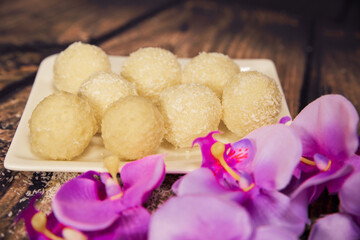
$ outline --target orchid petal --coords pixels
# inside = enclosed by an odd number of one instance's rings
[[[358,155],[353,155],[349,160],[348,158],[347,164],[351,164],[354,168],[356,171],[360,171],[360,156]]]
[[[149,212],[145,208],[141,207],[137,207],[135,208],[131,208],[124,210],[116,221],[108,228],[104,230],[95,232],[88,232],[86,233],[90,239],[95,240],[121,239],[128,240],[146,240],[149,227],[149,224],[151,216]]]
[[[297,235],[290,231],[286,229],[281,227],[271,226],[261,226],[263,227],[259,227],[256,229],[256,233],[254,239],[255,240],[274,240],[272,239],[281,240],[296,240],[298,239]]]
[[[290,181],[293,172],[300,160],[302,151],[301,144],[299,140],[288,127],[277,123],[277,125],[265,126],[254,131],[245,137],[253,141],[256,145],[256,154],[253,163],[253,172],[255,183],[263,188],[272,189],[283,189]]]
[[[271,191],[266,191],[264,190],[254,198],[247,201],[243,205],[248,211],[251,217],[254,226],[257,227],[267,225],[278,226],[283,227],[296,234],[300,234],[303,232],[306,220],[303,216],[304,209],[298,212],[298,207],[292,210],[291,200],[289,197],[275,190]]]
[[[303,156],[308,157],[312,157],[316,152],[326,156],[332,160],[340,161],[344,161],[353,155],[357,149],[359,144],[357,133],[357,126],[359,117],[355,108],[347,99],[340,95],[325,95],[311,103],[299,113],[290,126],[298,135],[301,139],[303,146]]]
[[[31,223],[31,220],[34,215],[39,212],[34,206],[36,201],[40,196],[40,194],[39,194],[30,199],[30,201],[28,207],[21,212],[16,221],[18,221],[21,219],[23,219],[25,223],[25,227],[28,234],[29,239],[32,240],[46,240],[47,238],[42,234],[36,231],[33,227]]]
[[[221,132],[219,131],[212,131],[214,132],[210,132],[206,137],[201,137],[194,140],[192,145],[198,144],[200,147],[202,154],[202,162],[201,167],[205,167],[209,168],[213,170],[213,167],[217,165],[218,160],[212,156],[211,150],[211,146],[218,141],[213,137],[214,134],[218,134]]]
[[[33,197],[30,200],[28,207],[22,211],[18,217],[17,216],[16,222],[17,222],[21,219],[23,219],[25,223],[25,227],[28,234],[29,239],[32,240],[45,240],[49,239],[45,236],[45,234],[39,232],[34,229],[32,224],[31,221],[35,214],[39,213],[39,211],[34,207],[36,200],[42,195],[38,194]],[[58,236],[61,236],[62,231],[64,227],[55,217],[53,213],[50,213],[50,214],[46,216],[46,228],[54,234]]]
[[[109,226],[117,219],[119,212],[125,208],[119,201],[114,201],[107,199],[104,200],[100,198],[98,181],[94,181],[87,178],[75,178],[64,184],[57,193],[53,201],[52,206],[55,215],[58,220],[64,224],[81,230],[96,230],[103,229]]]
[[[239,240],[244,239],[248,239],[252,233],[252,228],[249,217],[245,209],[231,201],[227,201],[223,199],[212,196],[185,196],[181,197],[175,197],[170,199],[153,214],[150,225],[149,240],[164,240],[173,239],[171,240],[190,239],[204,240],[213,239],[235,239]]]
[[[327,171],[328,172],[322,172],[309,178],[306,180],[291,193],[291,198],[294,198],[299,194],[306,189],[310,187],[316,186],[321,184],[325,184],[333,180],[336,180],[345,176],[347,176],[353,172],[353,167],[350,165],[346,165],[342,167],[342,168],[335,172],[331,172]],[[337,186],[334,185],[334,182],[331,189],[334,190],[336,186],[336,188],[340,189],[341,185]],[[336,184],[340,184],[342,183],[338,183]],[[316,199],[312,199],[310,200],[314,200]]]
[[[347,240],[355,240],[359,239],[360,233],[360,229],[355,223],[349,215],[345,214],[341,214],[332,214],[320,219],[316,221],[310,233],[309,240],[321,240],[325,239],[330,240],[346,239]]]
[[[160,186],[165,176],[165,167],[163,155],[152,155],[144,158],[127,164],[122,168],[121,173],[121,178],[124,185],[123,186],[124,194],[123,199],[125,204],[129,207],[137,206],[141,206],[145,202],[149,196],[152,190],[153,190]]]
[[[357,172],[353,174],[345,181],[339,193],[339,195],[341,206],[341,210],[345,212],[356,216],[360,216],[360,191],[356,190],[359,188],[360,184],[360,172]]]
[[[207,168],[201,168],[193,171],[181,178],[177,184],[177,188],[175,192],[178,196],[182,196],[192,194],[211,194],[218,195],[225,198],[239,202],[243,201],[244,196],[243,192],[239,191],[232,191],[221,186],[218,182],[212,171]]]

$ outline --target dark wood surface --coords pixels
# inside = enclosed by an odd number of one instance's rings
[[[342,94],[350,100],[360,113],[360,2],[355,0],[334,1],[302,1],[292,2],[278,0],[269,2],[264,0],[250,1],[172,1],[168,0],[156,1],[146,1],[84,0],[74,1],[6,0],[0,2],[0,175],[0,239],[27,239],[23,224],[14,225],[14,220],[17,214],[26,207],[31,197],[40,191],[44,194],[37,207],[46,212],[50,209],[51,198],[58,187],[65,181],[77,175],[68,173],[21,172],[4,169],[3,162],[23,111],[40,63],[47,56],[59,52],[75,41],[82,41],[97,45],[111,55],[127,55],[140,47],[157,46],[170,50],[180,57],[193,57],[203,51],[224,53],[233,58],[266,58],[274,60],[290,111],[293,117],[307,104],[323,94],[332,93]],[[170,189],[172,184],[180,175],[168,175],[161,187],[152,194],[146,206],[151,211],[173,194]],[[333,211],[336,200],[326,195],[321,197],[321,203],[314,204],[310,210],[312,216],[318,216],[325,212]]]

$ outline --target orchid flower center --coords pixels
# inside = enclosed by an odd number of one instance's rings
[[[56,235],[49,230],[48,230],[46,226],[47,222],[47,218],[45,214],[42,212],[38,212],[33,216],[31,220],[31,224],[35,231],[36,231],[43,234],[48,238],[52,240],[62,240],[73,239],[86,240],[87,238],[85,235],[72,228],[66,227],[63,230],[63,234],[65,238],[62,238]]]
[[[110,198],[111,200],[115,200],[119,199],[123,197],[123,193],[120,186],[118,186],[119,182],[118,183],[117,175],[119,167],[119,159],[116,155],[112,155],[107,157],[104,159],[104,164],[110,174],[111,174],[112,178],[108,178],[105,183],[106,186],[108,190],[108,194],[110,194]]]
[[[318,153],[317,152],[314,156],[314,160],[311,160],[304,157],[301,158],[301,162],[307,165],[317,167],[319,170],[324,171],[328,171],[330,168],[332,164],[332,162],[330,159],[323,155]]]
[[[211,153],[213,157],[217,159],[223,168],[235,179],[239,182],[239,185],[242,190],[246,192],[250,190],[254,187],[254,184],[252,179],[250,175],[246,173],[238,174],[227,164],[223,156],[225,151],[225,146],[222,142],[217,142],[212,145],[211,149]]]
[[[45,214],[41,212],[38,212],[32,217],[31,222],[32,227],[38,232],[43,234],[48,238],[52,240],[65,240],[62,238],[57,236],[47,229],[46,225],[47,223],[47,219]]]
[[[111,175],[114,181],[117,182],[118,182],[117,177],[117,175],[119,167],[119,160],[117,156],[113,155],[109,156],[104,159],[104,164],[106,168]]]

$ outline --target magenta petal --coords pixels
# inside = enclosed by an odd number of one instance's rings
[[[99,191],[97,182],[86,178],[76,178],[64,184],[57,193],[52,204],[53,211],[57,219],[64,224],[81,230],[96,230],[103,229],[111,225],[117,218],[119,213],[117,211],[123,210],[124,208],[119,201],[114,201],[107,199],[104,200],[99,197]]]
[[[147,199],[152,191],[159,186],[160,186],[165,176],[165,168],[164,159],[163,155],[152,155],[144,158],[127,164],[122,168],[121,173],[121,179],[124,185],[123,186],[124,195],[123,198],[124,202],[128,207],[141,206]]]
[[[352,173],[354,168],[350,165],[346,165],[339,170],[335,172],[326,171],[328,172],[322,172],[309,178],[306,180],[298,187],[291,193],[291,198],[294,198],[299,194],[306,189],[310,187],[316,186],[321,184],[325,184],[333,180],[336,180],[346,176]],[[336,188],[340,189],[341,185],[339,186],[335,186],[337,182],[337,181],[333,182],[332,183],[332,190]],[[339,184],[343,183],[342,182],[341,180],[338,184]]]
[[[219,131],[212,131],[214,132],[210,132],[207,136],[198,138],[194,140],[192,145],[198,144],[200,147],[202,154],[202,162],[201,167],[205,167],[209,168],[213,170],[214,166],[216,166],[218,161],[212,156],[211,151],[211,146],[218,141],[213,137],[214,134],[218,134],[221,132]]]
[[[314,153],[319,153],[328,157],[333,160],[344,161],[353,155],[357,149],[358,145],[357,126],[359,118],[357,111],[351,103],[347,99],[340,95],[325,95],[311,103],[299,113],[290,126],[301,138],[303,145],[303,152],[305,157],[312,157]]]
[[[291,199],[287,196],[277,191],[273,190],[274,191],[263,191],[252,199],[250,199],[242,205],[248,210],[251,217],[253,225],[256,227],[268,225],[276,226],[285,228],[292,232],[299,235],[303,232],[307,218],[304,217],[304,212],[307,210],[300,210],[299,206],[294,205],[294,209],[292,208],[292,204]]]
[[[40,196],[40,195],[41,194],[37,195],[32,198],[31,199],[27,208],[23,210],[17,218],[16,221],[18,221],[21,219],[23,219],[25,223],[25,227],[28,234],[29,239],[32,240],[45,240],[47,239],[44,235],[40,233],[35,230],[34,229],[31,224],[31,220],[34,215],[39,212],[34,206],[36,201]]]
[[[293,172],[300,160],[302,151],[301,143],[292,131],[285,125],[278,124],[260,128],[254,131],[245,137],[253,141],[255,144],[256,153],[253,162],[253,172],[255,184],[263,188],[272,189],[283,189],[290,181]]]
[[[359,227],[355,223],[350,216],[346,214],[332,214],[320,219],[316,221],[310,233],[309,240],[336,240],[340,239],[353,240],[358,240],[360,236],[360,231]]]
[[[349,159],[347,160],[347,164],[351,164],[354,168],[356,171],[360,171],[360,156],[358,155],[354,155]]]
[[[346,180],[341,189],[339,195],[341,206],[341,210],[347,213],[360,217],[360,193],[359,189],[360,183],[360,172],[357,172],[353,174]]]
[[[158,240],[195,239],[199,240],[220,239],[224,240],[231,239],[249,239],[252,233],[252,228],[249,217],[245,209],[233,202],[212,196],[185,196],[181,197],[175,197],[170,199],[153,214],[150,225],[149,240]]]
[[[135,208],[131,208],[123,211],[117,220],[108,228],[104,230],[95,232],[86,232],[89,238],[89,239],[96,240],[120,239],[125,240],[146,240],[148,232],[151,215],[145,208],[141,207],[137,207]]]
[[[225,188],[220,185],[217,180],[212,171],[207,168],[200,168],[189,173],[180,179],[177,184],[176,195],[181,196],[192,194],[212,194],[216,195],[232,200],[239,202],[242,202],[245,196],[243,192],[239,191],[233,191]]]
[[[255,240],[275,240],[273,239],[280,240],[296,240],[298,239],[297,235],[292,232],[287,230],[287,229],[281,227],[271,226],[261,226],[263,227],[259,227],[256,229],[256,233],[254,239]]]

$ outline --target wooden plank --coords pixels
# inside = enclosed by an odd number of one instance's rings
[[[202,51],[214,51],[226,54],[233,58],[265,58],[272,59],[275,63],[292,116],[297,113],[305,66],[305,48],[307,41],[307,32],[308,26],[306,21],[295,16],[275,11],[248,8],[240,3],[222,4],[215,2],[190,1],[159,14],[145,22],[104,43],[100,46],[110,54],[119,55],[127,55],[140,47],[157,46],[173,51],[178,57],[193,57]]]
[[[85,0],[73,1],[68,1],[56,0],[52,1],[32,0],[28,1],[16,0],[6,0],[1,2],[0,13],[0,36],[0,47],[5,48],[12,46],[20,46],[24,45],[29,46],[49,45],[53,46],[58,44],[63,45],[76,41],[82,41],[87,42],[109,33],[150,12],[160,10],[169,3],[174,1],[168,0],[147,1],[141,0],[126,1],[124,0],[89,1]]]
[[[318,38],[318,48],[316,52],[316,60],[318,75],[311,81],[317,81],[319,84],[320,94],[330,94],[328,93],[342,94],[352,102],[359,113],[360,111],[360,32],[358,29],[324,25],[319,27],[320,28]]]

